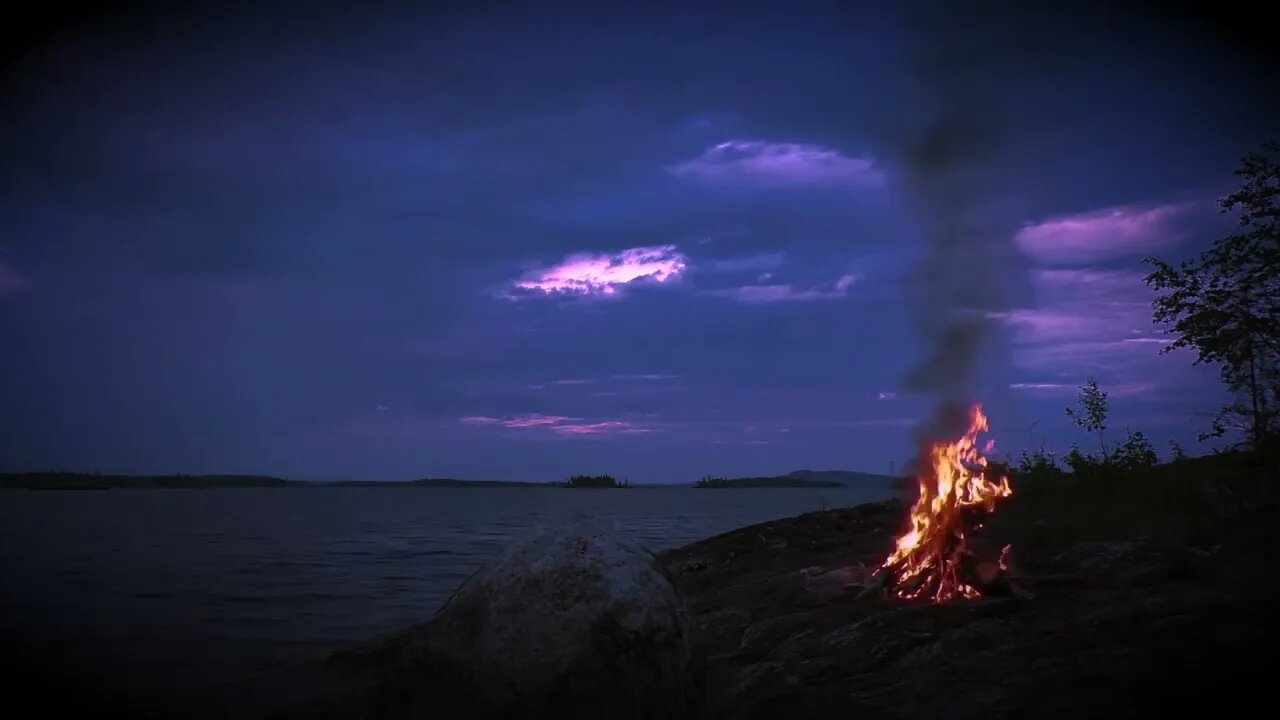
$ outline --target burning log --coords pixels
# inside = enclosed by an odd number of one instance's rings
[[[969,546],[967,534],[980,528],[984,519],[994,511],[996,501],[1012,494],[1007,477],[992,478],[987,468],[987,461],[978,447],[978,435],[988,429],[988,422],[979,405],[974,405],[968,430],[956,441],[934,443],[930,449],[928,462],[918,477],[919,495],[910,513],[911,528],[897,539],[896,547],[879,569],[880,582],[864,591],[887,590],[900,599],[929,599],[937,603],[961,597],[970,598],[986,594],[1012,594],[1007,577],[1010,548],[1006,545],[997,564],[984,562],[975,557]],[[990,442],[984,449],[990,451]]]

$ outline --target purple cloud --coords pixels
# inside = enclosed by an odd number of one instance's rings
[[[769,142],[762,140],[730,140],[711,147],[695,158],[671,166],[667,169],[676,176],[714,185],[784,185],[818,183],[844,183],[871,186],[881,183],[881,174],[870,159],[846,156],[835,150],[810,144]]]
[[[799,288],[788,284],[749,285],[732,288],[711,290],[709,294],[730,298],[739,302],[748,303],[802,302],[809,301],[834,300],[847,297],[849,290],[862,278],[858,274],[846,274],[830,285],[806,288]]]
[[[658,381],[680,379],[681,375],[666,374],[650,373],[645,374],[622,374],[614,375],[613,378],[623,380]]]
[[[1059,391],[1064,389],[1071,390],[1075,387],[1061,383],[1027,383],[1013,383],[1008,386],[1012,389],[1031,391]]]
[[[1039,307],[1017,309],[987,316],[1006,325],[1012,331],[1014,364],[1030,376],[1010,385],[1011,389],[1043,395],[1073,396],[1082,380],[1091,375],[1098,377],[1106,390],[1116,396],[1139,395],[1163,388],[1185,387],[1200,380],[1188,363],[1158,358],[1158,351],[1170,342],[1152,325],[1151,310],[1152,293],[1143,282],[1141,273],[1079,269],[1036,270],[1031,276],[1040,302]]]
[[[1015,340],[1022,344],[1035,344],[1071,342],[1094,342],[1104,338],[1116,341],[1151,338],[1151,329],[1151,294],[1139,273],[1113,271],[1056,269],[1033,271],[1032,280],[1041,304],[1037,307],[987,314],[990,318],[1004,322],[1015,330]]]
[[[898,395],[894,392],[888,391],[878,392],[877,399],[880,400],[891,400],[895,399]]]
[[[1079,214],[1056,217],[1023,227],[1015,236],[1015,242],[1024,253],[1036,261],[1047,264],[1078,264],[1143,253],[1180,242],[1188,233],[1182,221],[1200,205],[1196,201],[1155,205],[1115,207]]]
[[[542,429],[563,436],[585,436],[619,434],[639,434],[651,432],[653,428],[619,420],[608,420],[586,421],[582,418],[536,414],[501,418],[486,416],[471,416],[460,418],[459,422],[466,425],[498,427],[512,429]]]
[[[551,430],[557,434],[574,436],[612,434],[639,434],[651,432],[651,428],[641,427],[625,421],[603,421],[595,423],[567,424],[552,426]]]
[[[531,414],[509,418],[497,418],[486,416],[471,416],[460,418],[461,423],[471,425],[481,425],[500,426],[510,428],[526,428],[552,426],[572,420],[573,418],[558,416],[550,416],[538,414]]]
[[[618,295],[623,288],[633,282],[648,282],[663,283],[677,279],[682,276],[689,264],[688,258],[673,245],[631,248],[616,254],[572,254],[555,266],[534,271],[514,283],[511,289],[516,292],[505,295],[510,299],[541,295],[610,296]]]

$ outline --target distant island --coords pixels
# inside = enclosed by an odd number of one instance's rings
[[[800,470],[781,476],[770,476],[735,478],[705,476],[693,485],[696,489],[772,488],[834,488],[856,486],[871,484],[890,484],[900,479],[892,476],[852,471],[829,471]]]
[[[625,479],[620,481],[609,475],[601,475],[595,476],[580,475],[569,478],[563,485],[563,487],[572,488],[608,489],[615,488],[630,488],[629,481]]]

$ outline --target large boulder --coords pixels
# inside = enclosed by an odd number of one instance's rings
[[[464,582],[431,622],[427,640],[431,656],[467,678],[469,685],[482,691],[483,713],[490,716],[551,717],[681,717],[695,707],[694,658],[690,619],[680,596],[651,554],[615,537],[596,524],[580,520],[571,526],[544,529],[514,544]]]

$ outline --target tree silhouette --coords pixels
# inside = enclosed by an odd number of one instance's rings
[[[589,475],[577,475],[569,478],[565,483],[565,487],[574,488],[617,488],[630,487],[625,483],[620,483],[613,477],[609,475],[587,476]]]
[[[1162,351],[1193,347],[1198,353],[1196,363],[1220,363],[1223,382],[1238,398],[1234,403],[1222,408],[1203,438],[1222,435],[1229,427],[1244,430],[1246,441],[1256,449],[1276,439],[1280,384],[1280,181],[1280,143],[1270,143],[1245,156],[1235,174],[1244,179],[1241,189],[1219,201],[1223,212],[1240,209],[1239,231],[1217,241],[1196,259],[1175,266],[1154,258],[1145,259],[1155,269],[1145,278],[1148,285],[1162,292],[1154,301],[1153,321],[1168,325],[1175,340]]]
[[[1108,455],[1104,435],[1108,414],[1108,394],[1100,389],[1096,378],[1090,377],[1080,388],[1078,398],[1079,410],[1071,407],[1066,407],[1066,414],[1085,431],[1097,433],[1104,463]]]

